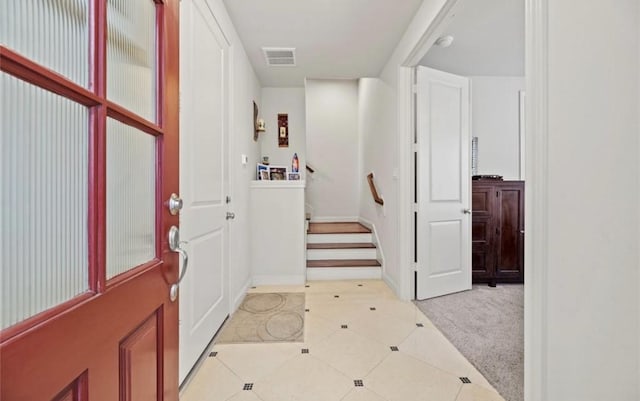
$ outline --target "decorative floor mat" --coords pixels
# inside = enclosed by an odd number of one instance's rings
[[[247,295],[240,307],[224,326],[221,333],[215,342],[219,344],[230,343],[293,342],[304,342],[305,293],[252,293]]]

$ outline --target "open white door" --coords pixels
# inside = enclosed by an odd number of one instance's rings
[[[471,273],[470,154],[470,86],[467,78],[419,66],[416,116],[418,149],[417,172],[418,216],[417,233],[417,299],[425,299],[471,289]]]
[[[181,384],[229,313],[228,288],[228,232],[226,196],[228,192],[227,143],[228,53],[229,45],[204,0],[181,1],[181,27],[180,50],[181,96],[180,119],[181,123],[180,152],[180,192],[184,201],[184,206],[181,213],[181,239],[186,242],[183,246],[189,254],[188,269],[180,288],[179,372]]]

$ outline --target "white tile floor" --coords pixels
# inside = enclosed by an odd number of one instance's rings
[[[182,393],[180,401],[405,401],[422,400],[445,401],[504,401],[478,371],[461,355],[412,303],[399,301],[385,283],[379,280],[309,282],[307,286],[267,286],[255,288],[250,292],[306,292],[305,343],[226,344],[212,346],[217,356],[206,358]],[[470,384],[462,383],[461,377],[469,377]],[[362,380],[362,386],[356,386],[354,380]],[[308,349],[308,353],[302,353],[302,349]]]

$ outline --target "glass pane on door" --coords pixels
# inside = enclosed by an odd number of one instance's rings
[[[27,83],[5,73],[0,73],[0,178],[0,196],[2,206],[0,210],[0,281],[1,328],[5,328],[70,299],[88,290],[88,140],[89,118],[88,109],[67,99]]]
[[[0,5],[0,43],[22,55],[66,77],[72,81],[82,86],[88,86],[89,68],[89,30],[88,26],[89,14],[88,0],[73,0],[55,1],[33,0],[1,0]]]
[[[155,252],[156,158],[156,138],[116,120],[107,118],[107,249],[107,280],[155,258]]]
[[[156,4],[151,0],[107,0],[107,20],[108,24],[107,33],[107,98],[152,122],[156,122]]]

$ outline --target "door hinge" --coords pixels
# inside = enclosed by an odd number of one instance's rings
[[[227,195],[226,198],[226,204],[232,203],[231,202],[231,197]]]

